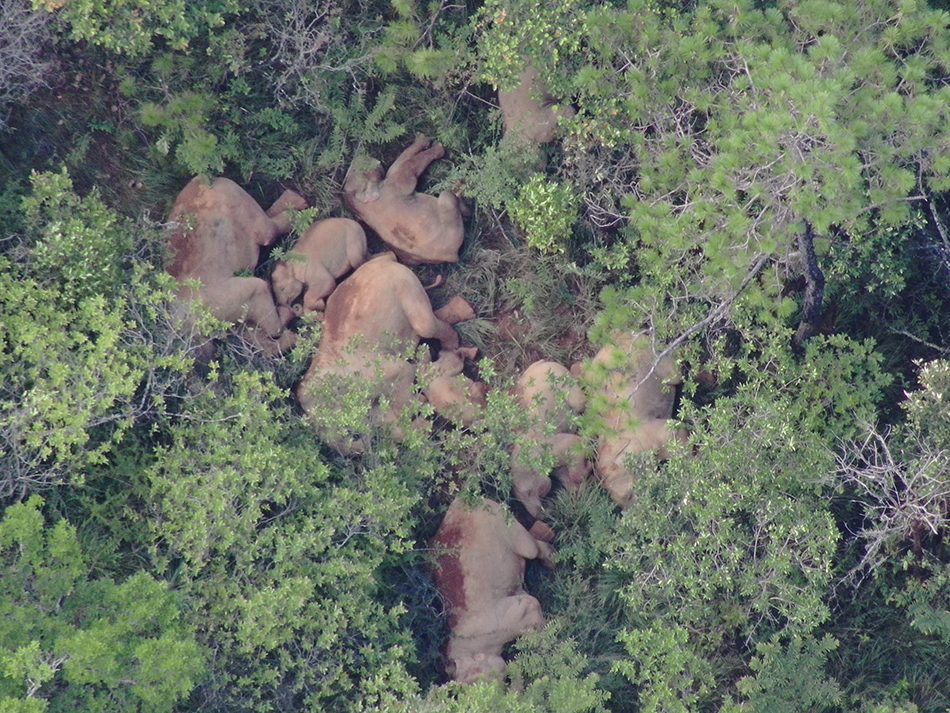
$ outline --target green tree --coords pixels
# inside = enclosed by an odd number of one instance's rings
[[[173,710],[177,702],[186,697],[205,674],[204,656],[182,614],[180,596],[142,571],[118,583],[107,578],[91,579],[74,527],[63,518],[48,526],[40,510],[43,500],[33,495],[27,502],[8,506],[0,523],[0,561],[3,567],[0,639],[0,705],[6,710],[31,711],[88,711],[104,710],[158,713]]]

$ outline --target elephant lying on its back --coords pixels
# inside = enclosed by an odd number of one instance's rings
[[[416,192],[418,178],[431,162],[443,156],[445,151],[440,142],[432,143],[421,133],[410,147],[404,150],[383,176],[383,169],[377,160],[370,170],[359,170],[356,161],[349,169],[344,180],[344,202],[357,217],[375,230],[383,241],[387,243],[405,263],[412,265],[423,263],[457,262],[464,231],[462,216],[467,209],[455,194],[446,189],[438,197]]]

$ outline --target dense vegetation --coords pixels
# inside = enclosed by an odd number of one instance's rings
[[[950,283],[950,15],[919,0],[489,0],[460,3],[394,0],[5,0],[0,18],[0,711],[724,711],[947,711],[950,705]],[[493,385],[487,418],[469,429],[438,428],[397,445],[381,436],[370,453],[346,460],[320,444],[290,395],[319,336],[318,324],[297,323],[302,339],[291,355],[267,359],[221,328],[216,361],[197,364],[193,338],[175,329],[161,222],[178,190],[195,174],[230,176],[266,205],[288,186],[308,197],[315,216],[343,215],[339,183],[355,154],[391,159],[420,131],[443,142],[449,153],[426,174],[426,191],[461,185],[473,208],[460,264],[437,268],[447,279],[432,301],[460,292],[474,304],[480,318],[459,326],[464,341],[481,349],[480,375]],[[622,513],[597,486],[553,497],[548,520],[557,532],[558,567],[527,574],[551,624],[513,645],[508,685],[447,686],[438,651],[447,630],[426,566],[426,546],[455,487],[503,498],[510,492],[506,457],[519,415],[505,389],[514,375],[540,356],[569,363],[590,357],[614,329],[651,329],[659,351],[675,346],[686,377],[676,416],[691,432],[690,444],[662,465],[643,457],[633,505]],[[538,149],[501,136],[495,89],[510,87],[528,62],[575,112],[558,126],[558,141]],[[581,424],[592,446],[596,425]]]

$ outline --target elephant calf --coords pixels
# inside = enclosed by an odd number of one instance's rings
[[[457,498],[452,503],[430,545],[438,553],[433,577],[445,603],[451,632],[445,651],[448,662],[447,671],[457,682],[470,683],[481,677],[504,679],[506,664],[501,654],[505,645],[527,631],[538,629],[544,624],[539,601],[523,590],[523,579],[526,561],[537,558],[550,567],[553,549],[546,542],[536,539],[510,515],[506,517],[498,503],[487,499],[472,510]]]
[[[655,450],[662,459],[668,457],[667,445],[672,439],[685,440],[686,430],[671,431],[667,425],[672,416],[675,397],[675,385],[683,381],[675,361],[668,355],[654,365],[654,353],[649,338],[645,335],[634,338],[628,333],[616,334],[613,343],[602,348],[586,368],[587,385],[603,397],[606,405],[601,414],[601,436],[594,470],[614,500],[623,507],[630,502],[635,475],[624,466],[625,455]]]
[[[420,133],[411,145],[400,154],[383,177],[383,169],[377,160],[369,171],[360,171],[356,162],[350,166],[344,181],[344,202],[357,217],[371,227],[396,253],[403,262],[412,265],[424,263],[457,262],[464,231],[462,216],[467,209],[453,192],[445,190],[438,197],[415,192],[419,176],[435,160],[442,157],[446,151],[439,142],[432,143]]]
[[[445,350],[456,350],[459,345],[458,335],[450,325],[436,316],[424,287],[410,269],[397,262],[393,253],[385,253],[369,260],[354,271],[327,299],[322,341],[307,372],[297,388],[297,396],[305,411],[312,414],[319,407],[314,385],[318,381],[339,383],[355,377],[366,387],[373,406],[370,415],[372,421],[394,423],[403,408],[412,401],[415,366],[406,359],[422,339],[438,339]],[[351,455],[365,450],[366,442],[361,438],[354,439],[336,429],[328,429],[322,433],[340,453]],[[390,401],[388,407],[380,413],[375,405],[384,397]]]
[[[573,415],[581,413],[586,405],[584,395],[565,367],[555,362],[542,360],[534,363],[527,368],[515,385],[514,393],[529,415],[531,422],[525,437],[533,446],[527,455],[518,444],[513,449],[511,459],[511,474],[514,493],[533,517],[541,517],[542,500],[552,488],[549,476],[527,461],[540,459],[542,448],[549,448],[554,456],[555,474],[567,488],[577,487],[590,471],[590,466],[582,453],[582,441],[573,431],[571,420]]]
[[[292,308],[297,315],[324,310],[326,297],[336,288],[338,278],[366,262],[367,250],[365,230],[355,221],[342,218],[332,218],[318,221],[309,226],[292,247],[291,252],[304,257],[304,261],[276,261],[270,277],[277,305]],[[294,303],[303,294],[299,305]]]
[[[291,348],[296,338],[296,333],[283,330],[294,316],[289,308],[275,305],[269,284],[264,280],[250,276],[237,276],[240,272],[251,271],[257,266],[260,248],[272,244],[276,237],[290,230],[289,209],[303,209],[307,204],[300,195],[286,190],[266,213],[240,186],[226,178],[216,178],[207,185],[196,176],[179,194],[169,215],[172,262],[167,271],[182,284],[177,297],[184,302],[199,300],[207,306],[215,318],[233,324],[248,322],[257,329],[252,334],[265,351],[275,353]]]

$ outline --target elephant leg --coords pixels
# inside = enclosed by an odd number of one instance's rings
[[[306,287],[303,298],[303,304],[304,312],[322,311],[325,307],[325,299],[337,286],[336,279],[321,265],[310,268],[305,277]]]
[[[475,313],[472,307],[465,299],[458,295],[456,295],[445,305],[434,311],[434,316],[450,325],[453,325],[459,322],[469,320],[475,318]]]
[[[258,326],[268,337],[277,338],[294,315],[288,307],[279,308],[275,305],[269,285],[264,280],[254,277],[232,277],[220,285],[209,286],[202,290],[204,299],[216,318],[231,323],[246,321]]]
[[[437,142],[430,145],[428,139],[420,134],[414,143],[401,154],[392,165],[387,173],[386,182],[391,191],[400,195],[409,195],[414,192],[419,177],[431,163],[444,155],[445,151],[443,146]]]
[[[303,210],[308,207],[306,200],[299,194],[294,191],[289,190],[285,190],[281,196],[275,202],[266,212],[267,217],[273,222],[276,232],[275,236],[284,234],[290,231],[291,227],[291,209]]]
[[[433,312],[428,296],[415,279],[415,284],[407,283],[403,292],[403,308],[407,318],[415,334],[424,339],[438,339],[441,343],[442,348],[451,351],[456,350],[460,345],[458,334],[448,324],[437,318]]]

